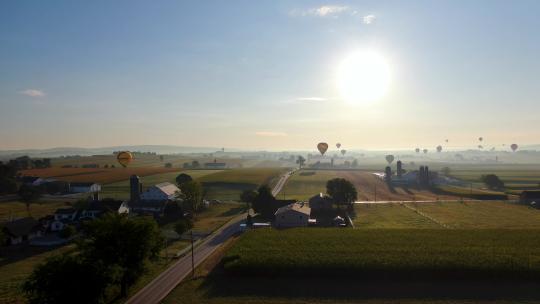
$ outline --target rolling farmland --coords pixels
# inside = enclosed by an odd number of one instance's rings
[[[349,171],[327,170],[302,170],[295,173],[287,182],[279,197],[293,198],[301,200],[306,200],[318,193],[326,191],[326,182],[330,179],[338,177],[347,179],[354,184],[358,192],[358,200],[423,200],[448,199],[455,199],[459,197],[451,195],[438,195],[427,190],[420,190],[411,188],[397,187],[390,189],[386,183],[371,173],[366,171]]]

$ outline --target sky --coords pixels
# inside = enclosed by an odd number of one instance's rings
[[[539,1],[253,1],[35,1],[5,0],[0,2],[0,149],[67,147],[93,147],[152,144],[276,150],[314,148],[318,142],[341,143],[346,149],[377,149],[431,147],[441,144],[448,148],[476,146],[481,135],[486,146],[515,143],[524,144],[540,143],[540,130],[537,125],[540,108],[540,34]],[[371,50],[384,58],[390,70],[390,83],[383,97],[368,103],[351,103],[344,100],[336,80],[340,64],[356,50]]]

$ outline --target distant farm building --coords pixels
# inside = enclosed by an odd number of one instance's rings
[[[210,163],[205,163],[204,166],[207,169],[226,169],[227,165],[226,163],[220,162],[208,162]]]
[[[166,206],[168,202],[178,200],[179,198],[180,189],[176,185],[167,182],[158,184],[149,188],[144,193],[142,190],[142,185],[138,176],[134,175],[130,177],[130,194],[129,209],[140,214],[152,214],[155,216],[159,216],[163,215]]]
[[[82,182],[76,183],[72,183],[74,182],[70,183],[70,192],[75,193],[93,193],[101,191],[101,185],[96,183],[91,182],[83,183]]]
[[[279,228],[305,227],[307,227],[309,223],[311,208],[308,207],[307,204],[301,203],[295,203],[279,208],[275,213],[275,226]]]

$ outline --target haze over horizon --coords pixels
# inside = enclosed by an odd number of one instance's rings
[[[98,147],[132,145],[167,145],[278,150],[313,150],[318,141],[341,142],[346,149],[433,148],[440,144],[448,148],[476,147],[478,136],[484,136],[484,147],[506,148],[512,143],[523,145],[539,143],[540,135],[536,127],[540,105],[540,70],[539,1],[447,1],[406,3],[399,1],[286,1],[256,2],[250,1],[201,3],[119,1],[65,2],[2,1],[0,9],[0,150],[61,147]],[[343,71],[343,66],[362,65],[367,57],[370,63],[381,59],[378,65]]]

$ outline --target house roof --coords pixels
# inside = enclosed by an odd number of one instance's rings
[[[303,213],[307,215],[310,215],[311,210],[312,209],[307,206],[307,204],[301,203],[295,203],[279,208],[275,213],[275,215],[277,215],[291,211]]]
[[[18,219],[11,222],[5,223],[4,228],[10,234],[17,237],[27,235],[33,231],[37,230],[39,226],[39,222],[35,219],[31,217],[27,217]]]
[[[155,187],[156,187],[167,195],[173,195],[180,190],[177,186],[173,184],[168,182],[163,182],[165,183],[156,184]]]

